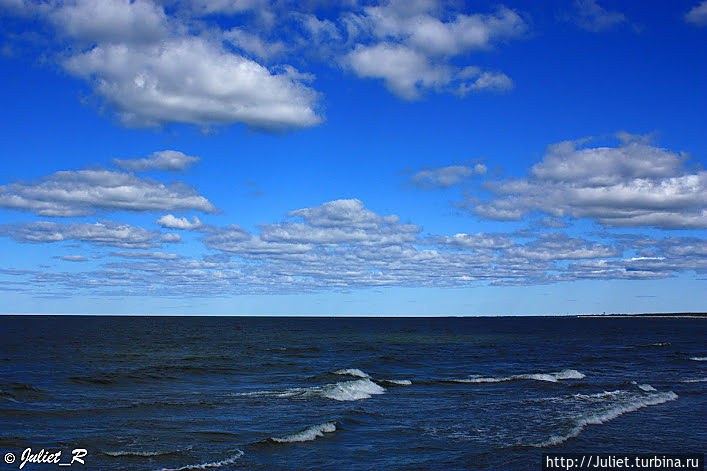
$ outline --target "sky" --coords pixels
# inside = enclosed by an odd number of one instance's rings
[[[706,311],[707,233],[707,0],[643,1],[576,0],[535,2],[244,0],[0,0],[0,309],[3,313],[205,315],[540,315]]]

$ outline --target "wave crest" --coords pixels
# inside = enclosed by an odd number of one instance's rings
[[[292,388],[281,391],[256,391],[240,393],[236,393],[237,396],[262,397],[264,396],[285,398],[294,397],[306,397],[317,396],[340,401],[352,401],[356,400],[367,399],[374,395],[386,393],[386,389],[380,386],[368,378],[363,378],[355,380],[339,382],[322,386],[317,386],[302,388]]]
[[[688,379],[682,380],[679,382],[684,383],[698,383],[707,382],[707,377],[701,377],[703,378]]]
[[[279,438],[272,438],[273,441],[281,443],[302,442],[311,441],[324,436],[325,433],[332,433],[337,430],[335,423],[331,422],[324,423],[311,426],[299,432]]]
[[[612,391],[589,395],[583,395],[579,394],[573,395],[574,398],[595,400],[601,398],[611,397],[612,398],[621,398],[614,402],[610,402],[603,410],[580,415],[574,419],[574,423],[572,427],[566,434],[560,435],[553,435],[546,441],[533,445],[537,447],[547,447],[557,445],[579,435],[587,425],[599,425],[607,422],[627,413],[633,412],[646,407],[656,405],[675,400],[679,397],[672,391],[643,395],[637,395],[629,393],[625,391]]]
[[[557,372],[545,373],[538,373],[524,374],[501,377],[494,377],[472,376],[465,378],[451,380],[455,382],[468,383],[494,383],[518,380],[533,380],[551,382],[558,382],[559,380],[576,379],[582,379],[586,376],[577,370],[571,369],[565,369]]]
[[[223,460],[215,462],[210,462],[198,464],[188,465],[178,468],[169,469],[164,467],[161,471],[178,471],[199,470],[203,470],[222,467],[233,464],[244,455],[244,452],[238,449],[236,454]]]
[[[359,379],[361,380],[348,381],[327,385],[321,388],[321,395],[330,399],[341,401],[350,401],[370,398],[373,395],[384,394],[386,390],[382,387],[368,379]]]
[[[381,381],[383,382],[398,385],[403,385],[407,386],[412,384],[412,381],[405,379],[401,380],[391,379],[385,379]]]
[[[345,375],[357,377],[362,378],[370,378],[370,375],[369,375],[361,370],[356,368],[348,368],[346,369],[340,369],[333,371],[333,374],[341,375]]]

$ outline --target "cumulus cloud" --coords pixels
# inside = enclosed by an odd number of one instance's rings
[[[88,43],[131,43],[135,44],[152,43],[167,37],[169,30],[167,17],[162,8],[147,0],[93,0],[89,1],[69,0],[49,12],[49,17],[62,33]]]
[[[650,226],[668,229],[707,228],[707,172],[686,167],[686,156],[650,145],[643,141],[630,140],[613,147],[581,147],[582,142],[565,142],[550,146],[542,160],[531,168],[528,177],[510,178],[487,183],[493,198],[485,200],[471,198],[464,203],[471,211],[483,217],[498,220],[517,220],[536,211],[556,217],[590,218],[606,226]]]
[[[502,7],[492,14],[477,14],[469,15],[458,13],[446,21],[440,16],[441,8],[436,2],[410,2],[393,0],[382,5],[366,7],[363,13],[354,17],[358,29],[372,37],[373,41],[361,42],[343,58],[342,62],[360,77],[382,79],[387,88],[402,98],[415,100],[424,90],[447,91],[463,95],[471,91],[505,91],[513,87],[511,79],[501,72],[485,71],[475,66],[459,67],[451,64],[451,58],[476,50],[485,50],[500,42],[522,36],[528,27],[522,19],[514,10]]]
[[[185,217],[180,218],[176,217],[171,214],[169,214],[161,217],[155,222],[162,227],[172,229],[189,230],[193,230],[205,227],[201,222],[196,216],[192,217],[192,221],[190,221]]]
[[[125,126],[139,127],[161,126],[171,123],[185,123],[203,127],[240,123],[252,128],[276,131],[316,126],[324,120],[320,104],[320,95],[312,86],[313,74],[296,70],[286,59],[296,55],[298,66],[308,67],[310,61],[342,66],[360,77],[382,80],[386,87],[398,96],[412,101],[428,91],[453,93],[461,97],[476,92],[504,92],[514,87],[512,79],[500,71],[468,63],[469,53],[486,51],[524,35],[529,27],[518,12],[505,7],[482,13],[461,11],[460,6],[432,0],[419,1],[393,0],[367,5],[349,1],[337,5],[338,12],[319,19],[316,1],[295,4],[260,0],[203,0],[188,2],[159,2],[155,0],[69,0],[60,2],[28,2],[33,18],[53,26],[57,37],[50,53],[69,74],[89,82],[102,108],[113,111]],[[7,9],[19,15],[20,8]],[[9,3],[26,5],[21,0]]]
[[[318,227],[339,227],[363,229],[374,229],[382,226],[391,225],[397,225],[399,221],[399,217],[394,215],[386,216],[381,216],[365,208],[363,202],[357,199],[342,199],[324,203],[320,206],[292,211],[287,214],[288,217],[297,217],[301,218],[310,225]],[[414,226],[407,226],[410,228]]]
[[[93,245],[141,249],[154,247],[162,245],[158,242],[159,233],[126,224],[109,221],[103,221],[96,223],[74,223],[66,224],[41,221],[30,223],[19,223],[0,226],[0,235],[8,237],[22,243],[41,243],[71,241],[87,242]]]
[[[182,240],[180,235],[175,233],[165,233],[160,236],[160,241],[170,243],[182,242],[180,241]]]
[[[281,41],[268,41],[257,35],[240,28],[233,28],[223,33],[226,40],[245,53],[256,58],[268,59],[283,53],[286,48],[285,44]]]
[[[586,30],[593,32],[599,32],[611,29],[626,21],[626,17],[622,13],[614,11],[608,11],[597,3],[596,0],[576,0],[575,5],[575,14],[573,18],[577,25]]]
[[[550,233],[552,234],[541,235],[538,239],[521,246],[511,248],[505,253],[508,255],[518,257],[525,260],[582,260],[587,259],[610,258],[620,256],[620,251],[615,247],[610,247],[602,244],[589,242],[583,239],[577,238],[570,238],[565,234]]]
[[[41,216],[66,217],[87,215],[102,211],[125,211],[150,212],[176,210],[194,210],[209,213],[216,213],[216,208],[205,198],[201,196],[191,187],[182,183],[175,183],[168,185],[149,179],[141,178],[131,174],[106,170],[81,170],[79,171],[61,171],[40,179],[27,182],[19,182],[0,186],[0,207],[29,211]]]
[[[121,168],[134,171],[141,172],[152,170],[171,171],[182,171],[198,163],[201,159],[198,157],[190,156],[178,151],[170,150],[165,150],[152,153],[148,158],[136,159],[114,159],[113,164]]]
[[[395,38],[402,40],[431,55],[454,55],[475,49],[487,49],[495,42],[520,36],[526,29],[525,23],[515,11],[502,7],[492,14],[477,14],[469,15],[457,13],[448,21],[444,21],[438,17],[440,6],[437,2],[429,1],[412,2],[399,0],[392,0],[380,6],[367,7],[362,21],[371,27],[376,37],[383,38]]]
[[[302,128],[318,124],[322,119],[315,110],[318,94],[304,85],[287,69],[276,74],[256,62],[228,51],[219,43],[194,36],[172,38],[151,45],[113,44],[109,43],[101,44],[67,59],[64,64],[69,73],[92,81],[96,93],[115,107],[125,124],[135,126],[156,126],[171,122],[179,122],[200,125],[228,124],[238,122],[255,128],[268,129]]]
[[[703,1],[695,6],[689,11],[685,15],[685,21],[694,25],[699,26],[703,26],[707,25],[707,1]]]
[[[421,170],[414,174],[410,178],[410,182],[419,189],[447,188],[452,186],[461,184],[468,178],[474,175],[484,175],[487,171],[487,167],[483,164],[479,163],[472,166],[456,165],[452,166],[448,166],[430,170]]]
[[[364,46],[360,45],[347,56],[346,63],[361,77],[383,79],[388,89],[399,96],[409,99],[413,99],[418,97],[422,88],[440,88],[452,80],[450,69],[442,67],[434,67],[427,56],[400,44],[381,43],[373,46]]]
[[[415,240],[415,235],[420,231],[420,227],[400,223],[397,216],[380,216],[364,207],[360,200],[335,200],[317,207],[300,209],[286,214],[293,220],[275,224],[265,224],[260,226],[260,235],[254,236],[236,226],[213,230],[204,240],[208,248],[249,256],[268,254],[297,254],[315,251],[319,248],[349,246],[392,246],[410,243]]]
[[[311,77],[300,74],[287,64],[266,66],[233,50],[229,45],[234,44],[255,57],[270,55],[278,47],[274,44],[258,43],[256,36],[234,30],[228,35],[217,26],[193,20],[190,15],[226,8],[209,2],[173,5],[168,14],[160,3],[150,0],[69,0],[64,2],[32,3],[27,8],[32,10],[37,18],[53,25],[62,45],[56,57],[67,72],[90,83],[96,96],[128,126],[140,127],[159,126],[170,123],[185,123],[199,126],[224,125],[241,123],[253,128],[272,130],[303,128],[319,124],[322,120],[318,105],[319,94],[304,83]]]
[[[225,14],[228,15],[238,14],[250,11],[265,9],[270,5],[270,0],[191,0],[188,4],[192,11],[199,15]]]
[[[458,233],[452,236],[439,236],[430,239],[431,243],[439,247],[457,250],[493,250],[504,249],[512,247],[516,243],[506,234],[499,234],[477,233],[473,234],[465,233]]]

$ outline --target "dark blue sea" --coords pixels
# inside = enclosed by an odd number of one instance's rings
[[[15,453],[17,461],[0,469],[18,469],[23,450],[61,452],[62,461],[68,462],[73,449],[86,449],[85,465],[26,464],[23,469],[160,470],[290,470],[419,470],[436,469],[539,470],[542,452],[654,453],[703,452],[707,442],[705,318],[584,318],[562,317],[451,318],[257,318],[235,317],[4,317],[0,318],[0,454]]]

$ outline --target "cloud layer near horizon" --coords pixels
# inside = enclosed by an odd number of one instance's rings
[[[216,226],[201,220],[217,208],[192,187],[179,181],[168,184],[131,173],[105,169],[59,171],[44,178],[0,186],[0,208],[30,212],[42,218],[83,218],[110,213],[162,213],[150,228],[104,219],[97,221],[78,220],[19,222],[0,225],[0,234],[19,243],[67,245],[72,253],[54,256],[55,260],[92,267],[86,272],[58,272],[35,278],[62,289],[83,289],[93,292],[98,284],[103,294],[204,295],[293,292],[385,286],[448,287],[487,285],[530,285],[582,279],[659,279],[686,272],[703,273],[707,270],[707,247],[704,239],[695,236],[621,234],[607,231],[571,236],[567,224],[584,219],[606,227],[650,227],[665,231],[707,228],[707,172],[691,163],[688,155],[654,146],[646,137],[617,133],[612,144],[598,145],[595,137],[549,145],[543,157],[522,176],[488,176],[485,164],[455,165],[412,172],[409,182],[418,188],[428,190],[466,185],[473,189],[461,205],[482,219],[526,221],[529,228],[510,232],[437,234],[392,214],[380,215],[356,199],[340,199],[288,212],[280,223],[261,223],[254,232],[234,224]],[[182,171],[199,160],[174,150],[156,152],[143,159],[115,159],[115,165],[139,171]],[[166,244],[182,242],[183,238],[202,248],[193,255],[148,251]],[[29,276],[26,270],[4,270],[6,276]],[[91,247],[91,254],[75,253],[81,247]],[[206,216],[181,216],[185,213],[201,212]],[[102,253],[104,247],[127,249]]]
[[[707,269],[707,245],[703,239],[687,237],[655,237],[614,234],[595,234],[589,238],[571,237],[561,232],[459,233],[448,236],[423,234],[420,226],[401,223],[398,216],[376,214],[358,200],[335,200],[313,207],[294,210],[280,223],[262,225],[256,234],[234,225],[219,227],[173,218],[163,219],[159,225],[195,234],[207,250],[199,259],[172,253],[144,251],[180,239],[173,234],[108,221],[64,224],[43,221],[0,226],[0,234],[22,243],[50,243],[79,242],[95,248],[116,247],[131,251],[104,253],[98,265],[81,272],[43,272],[3,270],[2,275],[26,279],[28,290],[35,284],[55,289],[106,295],[217,296],[239,294],[299,293],[323,290],[346,290],[384,286],[451,287],[490,285],[532,285],[582,279],[660,279],[686,272],[704,273]],[[83,261],[88,264],[88,258],[73,254],[62,259],[68,262]]]

